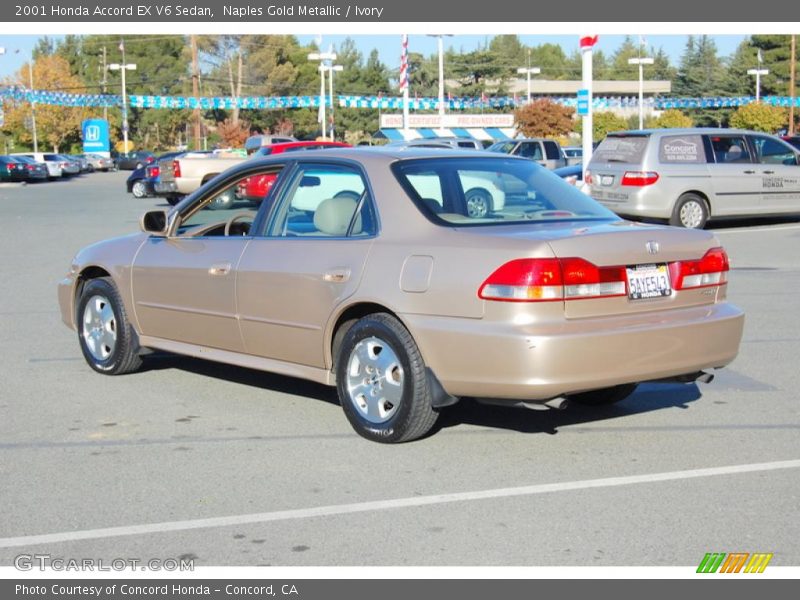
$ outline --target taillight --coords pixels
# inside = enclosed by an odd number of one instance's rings
[[[160,175],[160,167],[157,165],[151,165],[153,166],[148,166],[146,170],[147,176],[149,178],[159,177]]]
[[[64,169],[68,168],[69,164],[66,162],[62,162],[60,165],[62,169]]]
[[[700,260],[675,262],[670,264],[671,274],[674,289],[681,290],[724,285],[727,281],[727,273],[729,269],[729,261],[725,250],[720,247],[709,249]]]
[[[489,276],[479,289],[478,297],[488,300],[518,302],[555,301],[620,296],[626,295],[626,276],[624,267],[599,267],[581,258],[517,259],[506,263]]]
[[[592,171],[586,170],[584,176],[584,182],[589,185],[593,184],[593,180],[591,172]]]
[[[623,176],[621,181],[621,185],[626,186],[632,186],[641,187],[651,185],[657,182],[659,178],[659,174],[657,172],[647,171],[626,171]]]
[[[27,166],[27,170],[32,171],[36,169],[35,165],[28,164]]]
[[[149,164],[153,162],[154,161],[154,157],[147,157],[146,160],[146,164]]]
[[[173,160],[173,174],[175,178],[181,177],[181,175],[180,162],[177,160]]]

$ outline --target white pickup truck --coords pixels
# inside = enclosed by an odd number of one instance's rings
[[[226,170],[246,160],[247,157],[236,154],[212,154],[188,153],[180,157],[159,161],[160,170],[159,179],[154,185],[156,195],[164,197],[173,205],[211,179]]]

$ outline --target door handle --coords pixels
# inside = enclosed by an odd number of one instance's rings
[[[227,275],[230,271],[232,267],[232,263],[219,263],[211,266],[208,270],[208,274],[218,276],[223,275]]]
[[[772,174],[776,173],[772,170],[766,170],[762,172],[765,174]]]
[[[327,282],[340,283],[345,282],[349,280],[351,274],[351,270],[347,268],[338,268],[329,271],[323,274],[323,280]]]
[[[754,170],[744,170],[744,173],[747,174],[755,174],[756,171]]]

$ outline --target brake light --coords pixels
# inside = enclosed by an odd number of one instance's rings
[[[62,162],[60,165],[62,169],[64,169],[68,168],[69,164],[66,162]]]
[[[154,161],[154,157],[151,156],[146,158],[146,164],[149,164],[153,162]]]
[[[677,262],[670,264],[671,274],[674,289],[679,290],[725,285],[727,281],[727,273],[729,269],[729,261],[725,250],[720,247],[710,249],[700,260]]]
[[[621,296],[626,295],[626,276],[624,267],[599,267],[581,258],[519,259],[510,261],[492,273],[481,286],[478,292],[480,298],[488,300],[516,302],[554,301]]]
[[[146,171],[147,175],[148,178],[152,178],[159,177],[160,175],[160,167],[157,165],[152,165],[147,167]]]
[[[621,185],[626,186],[632,186],[641,187],[651,185],[657,182],[659,178],[659,174],[657,172],[647,171],[626,171],[623,176],[621,181]]]
[[[584,182],[590,186],[593,182],[591,171],[587,170],[586,169],[584,176]]]
[[[32,171],[36,169],[36,166],[34,165],[28,164],[27,166],[27,170]]]
[[[173,174],[175,178],[181,177],[181,175],[180,162],[177,160],[173,160]]]

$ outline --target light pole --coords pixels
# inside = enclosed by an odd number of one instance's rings
[[[128,125],[127,106],[126,83],[126,71],[131,70],[136,70],[137,65],[133,63],[128,64],[124,63],[124,49],[123,51],[123,63],[113,63],[108,65],[108,69],[114,71],[121,71],[122,103],[122,125],[124,148],[125,153],[129,153],[128,142]]]
[[[452,37],[452,34],[429,34],[429,37],[433,37],[437,38],[438,54],[439,83],[438,92],[438,102],[440,121],[440,129],[444,128],[444,117],[445,113],[444,96],[444,58],[443,37]]]
[[[334,125],[334,107],[333,84],[333,73],[343,71],[344,67],[341,65],[330,65],[324,68],[321,64],[320,68],[323,68],[329,72],[329,96],[331,108],[330,123],[331,123],[330,132],[332,141],[335,141],[334,136],[335,136]]]
[[[531,75],[539,74],[541,73],[541,69],[537,67],[521,67],[516,70],[518,74],[527,74],[527,103],[530,104],[531,100]]]
[[[38,140],[36,123],[35,102],[31,94],[31,119],[32,137],[34,152],[38,152]],[[34,90],[33,69],[33,55],[32,54],[28,63],[30,91],[32,95]],[[0,47],[0,55],[4,55],[6,51],[5,47]]]
[[[643,129],[643,116],[644,112],[643,99],[643,69],[644,65],[650,65],[654,64],[654,59],[650,57],[639,57],[637,58],[632,58],[628,59],[628,64],[634,65],[638,65],[639,69],[639,98],[638,102],[639,114],[639,130]]]
[[[321,78],[320,97],[320,108],[319,119],[321,123],[321,131],[323,139],[327,137],[326,128],[325,74],[328,67],[325,65],[325,61],[335,61],[337,57],[336,53],[330,52],[317,52],[308,54],[308,60],[320,61],[319,69]]]
[[[770,71],[767,69],[756,68],[758,69],[750,69],[746,72],[750,75],[756,75],[756,103],[760,102],[760,79],[762,75],[767,75]]]

